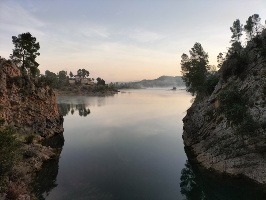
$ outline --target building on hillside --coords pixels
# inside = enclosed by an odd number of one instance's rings
[[[76,81],[74,80],[76,79],[69,79],[69,83],[70,85],[74,85]]]
[[[69,79],[69,84],[72,84],[70,85],[78,83],[86,85],[92,85],[95,83],[93,82],[89,79],[88,78],[84,78],[81,76],[77,75],[73,76],[76,78],[72,79]]]

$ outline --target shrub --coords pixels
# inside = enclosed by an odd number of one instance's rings
[[[0,130],[0,167],[0,184],[2,184],[2,181],[6,174],[10,171],[20,158],[21,155],[19,151],[21,144],[15,137],[14,134],[15,134],[15,130],[12,128],[8,127]]]
[[[216,74],[209,74],[211,75],[207,76],[205,84],[206,92],[208,95],[211,95],[215,88],[215,87],[219,81],[219,76]]]
[[[241,52],[237,53],[236,52],[228,55],[221,68],[222,78],[226,81],[229,77],[234,75],[238,77],[242,77],[241,76],[246,69],[248,65],[248,58],[247,54],[245,50],[244,50],[240,53]]]
[[[247,105],[247,101],[244,97],[244,94],[236,88],[234,86],[234,88],[227,90],[223,90],[225,91],[221,92],[218,98],[221,104],[218,111],[223,114],[225,115],[225,117],[235,125],[237,125],[241,123],[246,115],[247,110],[246,103]]]

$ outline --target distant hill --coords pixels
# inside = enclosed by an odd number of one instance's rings
[[[181,76],[162,76],[158,78],[153,80],[146,80],[146,79],[139,81],[133,82],[121,83],[119,84],[120,88],[143,88],[160,87],[184,87],[185,85],[183,81],[182,80]]]

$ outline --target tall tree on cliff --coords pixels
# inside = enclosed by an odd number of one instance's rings
[[[261,19],[258,14],[253,14],[255,15],[250,16],[246,22],[246,26],[245,24],[244,29],[247,35],[247,38],[250,40],[261,33],[263,29],[263,27],[261,23],[260,22]]]
[[[182,60],[181,59],[182,78],[186,85],[187,91],[191,93],[192,95],[199,94],[203,94],[205,90],[205,86],[204,86],[209,68],[210,68],[208,64],[209,63],[208,59],[208,55],[203,49],[200,43],[195,43],[194,45],[189,52],[190,54],[190,58],[188,55],[184,54],[181,56]]]
[[[237,20],[233,22],[233,26],[231,28],[230,26],[231,33],[232,31],[231,41],[232,43],[236,42],[240,42],[240,38],[243,34],[242,33],[243,29],[243,25],[241,24],[239,19],[237,19]]]
[[[32,36],[28,31],[27,33],[23,33],[18,35],[18,37],[14,36],[12,36],[12,41],[15,46],[15,47],[12,54],[10,54],[10,58],[21,67],[21,71],[26,74],[28,70],[31,75],[35,76],[38,71],[37,67],[38,69],[39,64],[35,61],[36,57],[40,55],[38,51],[40,48],[39,42],[36,42],[36,38]]]

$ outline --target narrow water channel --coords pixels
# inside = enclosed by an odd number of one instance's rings
[[[65,141],[58,165],[58,173],[54,181],[54,187],[43,193],[43,197],[48,200],[87,199],[116,200],[140,200],[144,199],[161,200],[170,200],[183,199],[180,190],[180,181],[181,171],[184,167],[187,159],[184,150],[182,138],[182,119],[190,106],[192,97],[183,90],[172,91],[167,89],[145,89],[141,90],[125,90],[114,96],[110,97],[83,97],[85,96],[70,97],[64,96],[57,98],[60,110],[64,115],[64,135]]]

